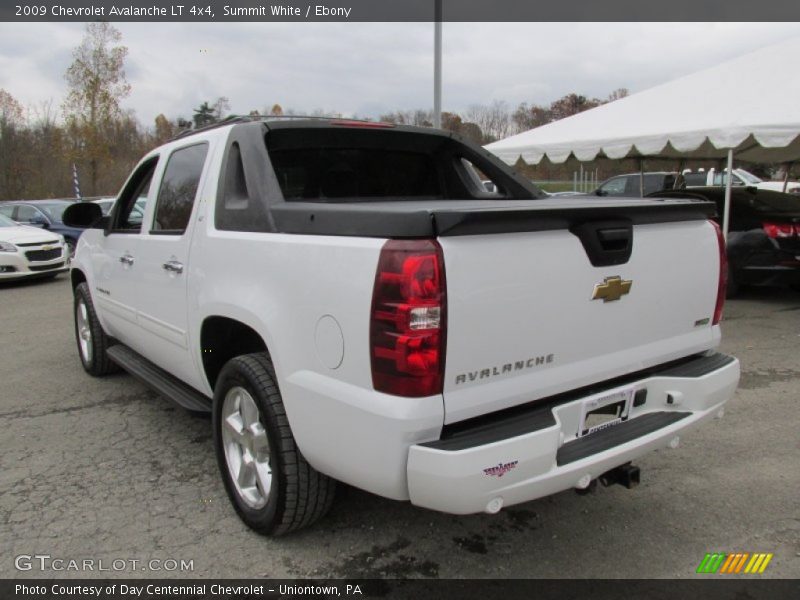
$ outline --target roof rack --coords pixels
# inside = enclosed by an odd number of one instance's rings
[[[291,119],[306,120],[344,120],[354,122],[372,123],[375,122],[364,119],[357,119],[332,116],[306,115],[231,115],[219,121],[196,129],[185,129],[170,139],[172,141],[184,138],[195,134],[205,132],[217,128],[233,124],[260,121],[293,120]]]

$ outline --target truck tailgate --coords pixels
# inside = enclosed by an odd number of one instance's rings
[[[445,423],[452,423],[632,372],[714,347],[718,339],[718,329],[711,326],[717,298],[719,270],[719,246],[711,223],[703,219],[674,222],[633,224],[631,257],[622,264],[594,267],[580,238],[568,229],[439,237],[446,265],[448,316],[444,391]]]

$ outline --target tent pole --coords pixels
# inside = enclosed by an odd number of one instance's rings
[[[727,243],[730,215],[730,209],[732,189],[733,156],[733,150],[732,148],[728,150],[727,161],[727,172],[725,194],[725,198],[723,218],[723,235]]]
[[[640,197],[644,197],[644,160],[640,158],[639,162],[640,178]]]
[[[678,189],[679,182],[683,179],[682,174],[685,164],[685,159],[679,159],[677,173],[675,179],[673,183],[673,189]]]
[[[783,184],[782,193],[786,193],[791,168],[793,164],[792,162],[787,162],[785,165],[785,174]]]
[[[433,128],[441,129],[441,108],[442,86],[442,0],[436,0],[435,5],[434,55],[434,98],[433,121]]]

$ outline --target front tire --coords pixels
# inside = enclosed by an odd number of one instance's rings
[[[215,388],[213,411],[213,436],[218,463],[227,493],[239,516],[250,527],[261,534],[278,536],[309,526],[327,513],[333,501],[335,490],[335,481],[313,469],[305,460],[295,442],[275,380],[274,368],[266,352],[237,357],[226,363],[219,376]]]
[[[91,375],[97,377],[116,372],[120,368],[107,356],[107,349],[109,345],[109,339],[98,320],[87,283],[83,282],[76,287],[74,293],[74,314],[76,342],[83,367]]]

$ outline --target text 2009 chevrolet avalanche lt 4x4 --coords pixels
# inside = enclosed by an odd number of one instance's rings
[[[634,483],[638,473],[630,461],[652,450],[676,444],[683,431],[721,412],[738,383],[739,361],[716,352],[724,293],[724,242],[712,220],[714,205],[689,200],[599,199],[542,199],[536,189],[482,149],[444,132],[353,121],[241,119],[181,137],[149,153],[133,171],[108,218],[88,203],[70,208],[70,220],[92,226],[81,238],[72,267],[77,342],[84,368],[95,377],[121,366],[188,409],[213,412],[214,442],[225,486],[236,511],[250,527],[267,534],[281,534],[311,524],[330,508],[335,479],[382,496],[449,513],[489,512],[571,488],[587,489],[598,480]],[[488,193],[482,178],[497,186]]]

